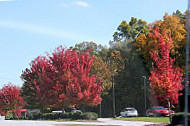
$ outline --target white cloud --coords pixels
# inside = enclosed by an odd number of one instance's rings
[[[51,28],[52,27],[47,27],[39,25],[30,24],[24,23],[16,22],[5,20],[0,20],[0,27],[10,28],[12,29],[21,30],[34,33],[38,34],[42,34],[58,38],[65,39],[69,39],[77,41],[85,40],[86,36],[84,36],[71,32],[59,29]]]
[[[77,2],[65,3],[67,2],[62,2],[61,5],[62,7],[67,8],[73,7],[73,5],[75,5],[83,7],[88,7],[89,5],[89,4],[83,1],[75,1]]]
[[[88,7],[89,6],[88,3],[87,3],[83,1],[76,1],[75,4],[79,6]]]

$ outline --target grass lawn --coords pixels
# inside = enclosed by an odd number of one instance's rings
[[[167,123],[171,122],[169,121],[169,117],[130,117],[126,118],[117,118],[117,120],[121,120],[134,121],[139,121],[152,122],[156,122]]]

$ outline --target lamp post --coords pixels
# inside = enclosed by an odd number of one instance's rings
[[[145,101],[144,105],[145,109],[144,107],[145,111],[145,117],[146,115],[146,76],[143,76],[144,80],[144,101]]]
[[[172,121],[171,112],[171,108],[169,98],[167,98],[169,111],[169,116],[170,124]]]
[[[112,77],[112,84],[113,90],[112,91],[113,95],[112,99],[113,97],[113,118],[115,118],[115,95],[114,82],[114,74],[115,70],[113,70]]]
[[[101,117],[101,112],[102,114],[101,110],[102,108],[101,107],[101,102],[100,105],[100,119]]]
[[[108,63],[110,64],[112,73],[112,93],[113,107],[113,118],[117,117],[115,115],[115,94],[114,81],[114,74],[117,70],[114,69],[112,65],[111,67],[112,63],[111,65],[111,60],[109,58]],[[113,71],[112,72],[112,70],[113,70]]]

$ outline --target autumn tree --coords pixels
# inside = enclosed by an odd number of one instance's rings
[[[98,105],[101,101],[100,94],[103,89],[102,82],[101,80],[97,78],[95,74],[90,74],[91,67],[93,63],[94,56],[90,54],[87,51],[82,53],[72,49],[73,48],[66,49],[60,46],[61,47],[56,48],[52,54],[48,54],[44,57],[41,56],[37,58],[30,64],[31,68],[23,71],[22,78],[24,80],[24,84],[22,88],[22,93],[28,104],[33,105],[31,104],[39,105],[46,108],[49,107],[64,107],[64,105],[71,105],[75,104],[79,105],[81,104],[94,105]],[[30,101],[34,99],[35,103]],[[28,91],[32,91],[32,93],[28,93]]]
[[[182,68],[185,63],[184,64],[185,55],[184,57],[185,52],[184,45],[185,45],[186,31],[185,26],[182,22],[183,19],[175,15],[168,15],[167,13],[163,16],[163,20],[160,20],[153,23],[149,24],[150,29],[154,29],[159,26],[160,32],[164,32],[170,35],[172,39],[171,46],[171,51],[170,55],[177,60],[174,61],[174,63]],[[143,57],[144,61],[149,69],[151,68],[151,57],[149,51],[155,49],[153,50],[157,50],[157,48],[155,46],[157,42],[157,39],[151,37],[147,34],[145,34],[143,33],[136,38],[136,41],[135,46],[137,47],[137,51],[140,56]],[[165,39],[170,39],[166,37],[165,37]],[[179,12],[178,13],[180,16]]]
[[[9,110],[12,110],[14,113],[14,115],[19,116],[21,116],[21,114],[20,110],[24,104],[23,98],[20,95],[20,88],[11,84],[10,82],[8,85],[4,85],[2,89],[0,89],[0,109],[4,111],[5,113]]]
[[[22,95],[27,104],[26,103],[26,107],[31,108],[37,108],[41,109],[45,107],[46,108],[50,106],[53,106],[54,103],[57,103],[58,95],[56,91],[54,92],[55,83],[54,83],[55,81],[53,77],[53,73],[55,72],[51,65],[49,60],[45,57],[44,56],[40,56],[38,57],[30,63],[31,68],[26,68],[23,72],[21,76],[22,80],[23,78],[24,83],[22,87]]]
[[[178,101],[179,91],[183,89],[183,87],[181,83],[182,81],[182,76],[181,69],[178,67],[174,66],[173,62],[174,64],[175,59],[171,58],[170,53],[171,55],[172,44],[171,46],[172,40],[170,36],[169,36],[165,33],[160,33],[158,28],[151,33],[149,33],[149,36],[155,39],[157,39],[158,43],[155,44],[157,50],[152,50],[150,51],[151,57],[153,60],[153,69],[149,78],[150,80],[150,90],[153,96],[152,98],[151,96],[153,102],[155,103],[155,99],[157,103],[155,104],[159,105],[167,106],[167,98],[169,99],[172,105],[174,104],[178,104]],[[166,35],[168,39],[164,39],[166,38]]]
[[[122,48],[122,46],[119,47],[119,46],[115,45],[109,48],[103,47],[105,46],[98,45],[94,42],[83,42],[81,43],[76,45],[75,48],[75,49],[80,51],[80,52],[88,50],[92,50],[92,52],[91,53],[95,55],[93,65],[92,65],[90,73],[95,74],[93,73],[97,73],[96,75],[103,81],[104,89],[105,89],[101,94],[104,100],[103,101],[101,104],[102,110],[102,115],[109,115],[110,111],[108,110],[112,109],[110,105],[111,103],[112,105],[112,89],[111,91],[113,85],[112,80],[114,74],[115,78],[118,74],[120,72],[124,69],[125,62],[125,58],[121,51],[120,47]],[[82,107],[86,109],[84,110],[88,110],[90,111],[92,110],[98,113],[99,113],[99,111],[98,107],[94,108],[85,106]],[[114,82],[115,86],[119,84]],[[107,109],[104,109],[105,108]]]
[[[90,41],[92,42],[83,42],[75,45],[74,50],[76,50],[80,52],[85,52],[89,50],[90,50],[90,53],[94,55],[93,62],[92,66],[91,67],[90,74],[96,74],[99,79],[103,81],[104,91],[102,92],[102,96],[103,95],[107,94],[111,87],[112,87],[111,78],[111,73],[109,64],[107,58],[108,60],[108,56],[109,50],[107,48],[102,46],[103,45],[98,45],[94,42]]]

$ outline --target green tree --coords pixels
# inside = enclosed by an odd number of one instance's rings
[[[181,13],[179,10],[175,10],[177,11],[172,14],[175,15],[180,18],[182,19],[186,19],[186,14]]]
[[[143,77],[141,76],[146,76],[148,79],[148,73],[146,70],[143,62],[136,52],[136,50],[134,46],[134,40],[128,40],[124,41],[120,49],[119,49],[122,55],[122,59],[124,60],[124,65],[123,70],[121,70],[115,78],[116,88],[115,86],[116,102],[117,113],[118,113],[124,108],[128,106],[129,107],[131,106],[137,108],[140,114],[144,114],[144,88]],[[149,100],[147,103],[147,106],[149,106]],[[148,89],[148,85],[147,83],[147,87]]]
[[[116,32],[114,33],[113,37],[114,41],[122,41],[128,39],[133,39],[133,40],[141,34],[144,33],[146,34],[148,31],[148,27],[146,22],[140,19],[138,21],[138,19],[134,17],[133,16],[128,24],[125,20],[121,22],[121,23],[118,27]]]
[[[95,55],[99,55],[100,51],[105,48],[100,44],[98,46],[96,43],[92,41],[88,42],[89,41],[85,41],[81,43],[75,45],[74,50],[79,50],[77,51],[83,52],[89,50],[91,50],[91,54]]]
[[[118,114],[123,108],[128,106],[132,106],[137,108],[141,114],[144,113],[144,94],[143,96],[144,90],[144,85],[142,76],[147,76],[148,78],[148,74],[141,57],[137,54],[136,49],[134,45],[137,37],[141,34],[147,34],[149,30],[148,31],[148,26],[146,22],[141,19],[139,19],[132,17],[128,24],[126,21],[122,21],[120,25],[118,26],[117,30],[114,34],[113,36],[114,38],[112,42],[110,42],[111,46],[111,48],[117,51],[119,51],[122,61],[123,65],[122,68],[124,68],[120,71],[119,71],[117,76],[115,76],[115,80],[116,86],[115,90],[116,98],[116,109]]]

